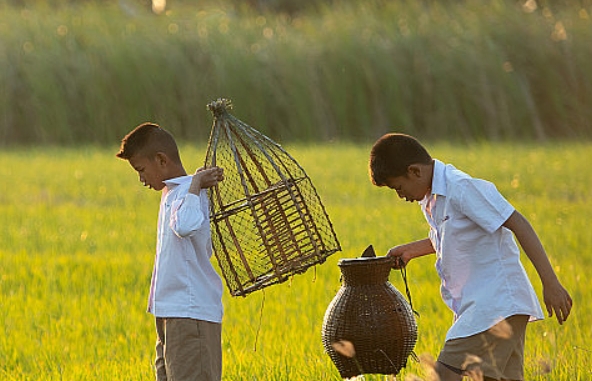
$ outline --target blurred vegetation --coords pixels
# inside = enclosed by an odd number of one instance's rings
[[[212,118],[204,105],[220,96],[233,99],[235,116],[279,141],[373,140],[388,130],[404,131],[425,139],[462,140],[509,140],[588,139],[592,137],[592,72],[587,70],[592,52],[592,0],[534,1],[487,0],[317,1],[260,0],[192,1],[169,0],[165,11],[156,15],[147,0],[78,1],[0,0],[0,144],[67,144],[116,142],[135,125],[148,120],[159,123],[185,141],[207,141]]]

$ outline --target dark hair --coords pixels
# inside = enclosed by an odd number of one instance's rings
[[[379,186],[384,186],[388,177],[396,177],[406,175],[409,165],[416,164],[430,164],[432,160],[431,156],[418,140],[411,136],[399,133],[389,133],[377,140],[371,149],[369,165],[370,176],[373,184]]]
[[[139,155],[147,157],[153,157],[158,152],[163,152],[173,161],[180,163],[180,158],[177,145],[173,137],[170,133],[154,123],[142,123],[125,136],[122,140],[120,149],[116,156],[122,159],[128,160],[134,156]]]

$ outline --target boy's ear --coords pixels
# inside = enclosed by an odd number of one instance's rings
[[[156,163],[162,166],[165,166],[169,160],[168,156],[163,152],[156,152],[154,160],[155,158]]]
[[[407,168],[407,176],[409,177],[411,176],[420,177],[422,171],[420,165],[416,164],[410,164]]]

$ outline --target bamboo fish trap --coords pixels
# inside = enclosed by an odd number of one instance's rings
[[[324,262],[328,256],[341,249],[329,217],[310,179],[300,165],[277,143],[236,118],[227,111],[231,108],[230,100],[219,99],[208,104],[214,119],[205,161],[205,166],[218,166],[224,169],[225,180],[209,190],[213,251],[232,296],[243,296],[268,286],[286,281],[294,274],[303,273],[310,267]]]

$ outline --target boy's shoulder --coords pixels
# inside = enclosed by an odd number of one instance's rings
[[[477,186],[481,185],[488,186],[492,185],[493,183],[487,180],[481,178],[475,177],[457,168],[451,164],[443,164],[443,168],[442,171],[447,183],[452,183],[456,184],[460,186],[467,185],[470,183],[474,184]]]
[[[441,170],[446,176],[448,178],[455,180],[472,179],[472,176],[461,170],[456,167],[454,164],[444,163],[436,161],[435,167],[435,171],[441,168]]]
[[[495,185],[490,181],[472,176],[450,164],[445,164],[442,172],[442,176],[444,179],[445,192],[448,197],[461,197],[467,194],[477,194],[481,193],[484,194],[499,193]]]

